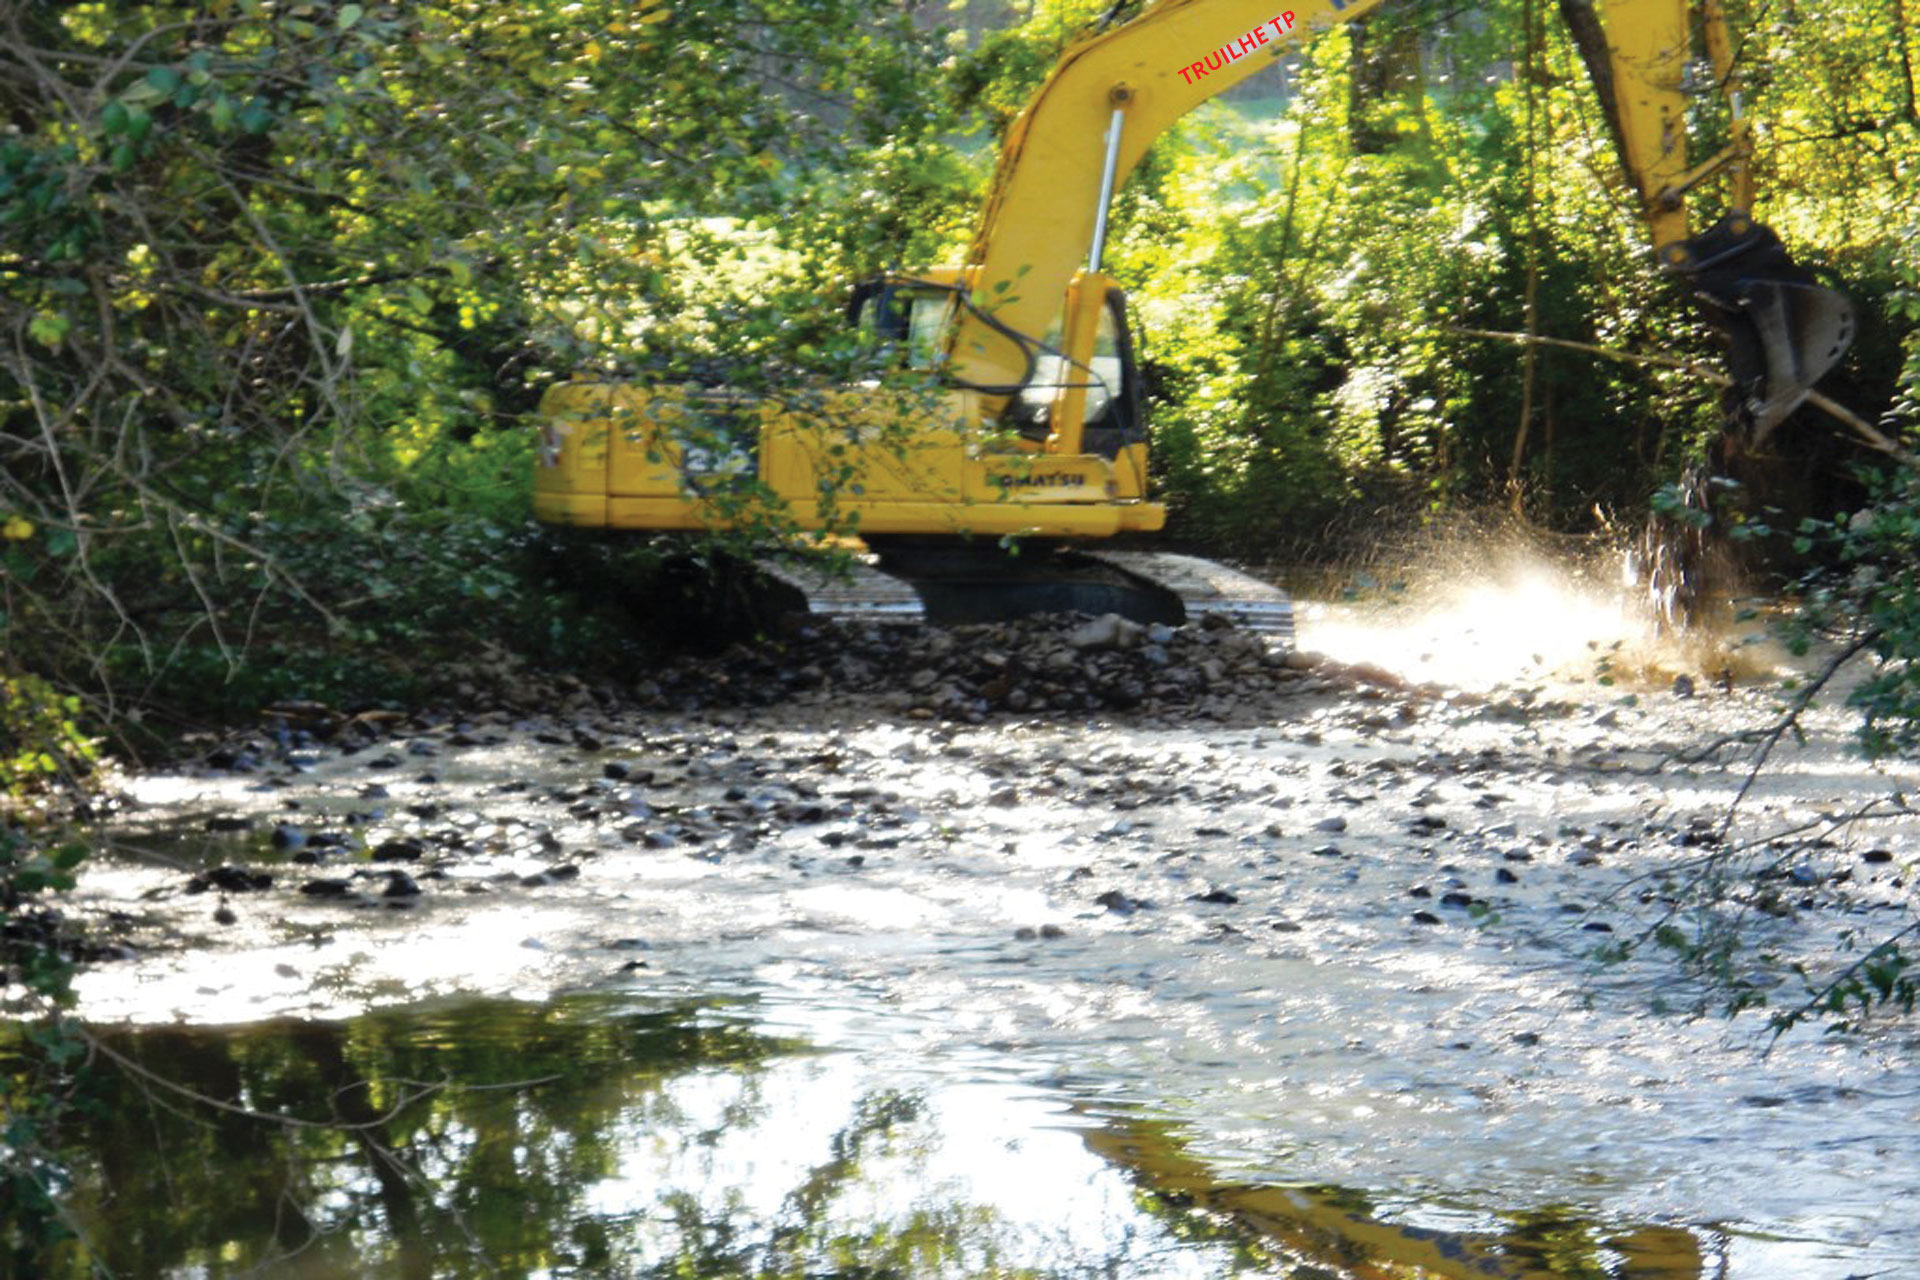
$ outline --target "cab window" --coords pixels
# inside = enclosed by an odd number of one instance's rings
[[[952,296],[948,290],[871,281],[856,293],[852,306],[854,326],[883,346],[897,348],[903,365],[917,369],[932,368],[939,350]]]

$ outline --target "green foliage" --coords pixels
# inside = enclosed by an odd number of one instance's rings
[[[35,676],[0,674],[0,811],[21,806],[91,772],[96,760],[96,743],[80,729],[81,703],[77,696],[58,694],[47,682]]]
[[[43,901],[45,895],[70,890],[86,851],[84,845],[30,834],[9,824],[0,824],[0,993],[4,993],[4,1019],[0,1019],[0,1206],[0,1275],[31,1275],[48,1251],[73,1236],[58,1200],[68,1185],[68,1170],[55,1153],[56,1135],[84,1083],[81,1072],[84,1038],[62,1012],[71,1003],[73,967],[57,913]]]
[[[514,661],[619,660],[616,614],[558,584],[527,516],[531,413],[545,384],[585,367],[790,388],[843,370],[828,282],[921,255],[958,231],[972,174],[938,139],[947,122],[932,73],[944,45],[879,0],[763,0],[736,6],[574,3],[313,6],[229,0],[214,5],[32,6],[18,12],[0,66],[0,346],[0,661],[112,704],[227,713],[291,690],[400,697],[444,661],[505,652]]]
[[[1920,473],[1908,465],[1866,476],[1867,505],[1830,520],[1804,518],[1790,536],[1796,552],[1817,554],[1823,565],[1807,579],[1795,621],[1797,639],[1804,650],[1822,632],[1838,637],[1838,642],[1872,654],[1874,669],[1848,691],[1848,702],[1862,712],[1862,742],[1870,755],[1911,755],[1920,748],[1920,580],[1916,576],[1912,550],[1920,543]]]

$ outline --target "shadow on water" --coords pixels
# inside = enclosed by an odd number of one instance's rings
[[[1652,1228],[1615,1232],[1552,1214],[1438,1230],[1340,1189],[1223,1186],[1151,1124],[1084,1115],[1070,1099],[1035,1086],[893,1074],[853,1053],[822,1053],[753,1029],[749,1007],[688,1003],[640,1008],[622,997],[575,996],[540,1004],[490,1000],[382,1011],[352,1020],[103,1031],[90,1097],[60,1144],[74,1179],[67,1203],[82,1236],[36,1275],[357,1277],[576,1276],[711,1278],[1278,1276],[1301,1280],[1490,1276],[1689,1280],[1720,1274],[1687,1231]]]

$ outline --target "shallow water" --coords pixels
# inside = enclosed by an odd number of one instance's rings
[[[1278,706],[1256,727],[1048,720],[958,728],[911,722],[848,700],[685,718],[600,716],[595,751],[537,724],[434,730],[348,757],[319,749],[256,773],[141,778],[115,854],[88,868],[82,903],[130,915],[141,955],[83,978],[83,1010],[244,1060],[250,1037],[318,1036],[353,1047],[361,1073],[459,1079],[496,1022],[717,1025],[760,1049],[740,1060],[627,1049],[636,1074],[594,1055],[601,1169],[556,1176],[572,1199],[552,1211],[620,1243],[616,1275],[665,1266],[677,1231],[657,1208],[617,1211],[639,1186],[675,1186],[674,1205],[741,1204],[719,1233],[748,1252],[690,1275],[773,1274],[780,1239],[880,1241],[858,1266],[827,1246],[803,1259],[811,1274],[931,1275],[988,1273],[990,1257],[1046,1275],[1465,1275],[1755,1278],[1920,1274],[1920,1085],[1903,1032],[1845,1041],[1672,1015],[1702,994],[1658,958],[1595,967],[1594,949],[1647,926],[1645,894],[1745,780],[1734,753],[1642,774],[1664,752],[1764,721],[1765,691],[1688,697],[1541,668],[1468,700],[1350,691]],[[1804,904],[1745,921],[1756,943],[1819,964],[1848,929],[1866,936],[1908,917],[1913,822],[1903,815],[1793,855],[1811,868]],[[1851,758],[1844,716],[1823,713],[1748,800],[1732,839],[1755,839],[1908,781]],[[873,1164],[886,1178],[844,1193],[864,1213],[791,1228],[795,1196],[873,1099],[932,1164]],[[1340,650],[1432,679],[1432,649],[1403,618]],[[276,878],[259,892],[190,892],[192,874],[240,862]],[[501,1255],[505,1274],[598,1274],[576,1251]],[[508,1003],[446,1035],[419,1003],[478,996]],[[344,836],[300,865],[270,842],[273,823]],[[358,1231],[407,1265],[362,1171]],[[959,1188],[930,1208],[887,1199],[892,1185]],[[416,858],[375,865],[369,852],[397,838],[422,842]],[[305,877],[335,877],[354,891],[324,900],[294,891]],[[253,816],[251,832],[208,833],[207,815]],[[389,868],[405,867],[422,893],[387,897]],[[204,1027],[276,1016],[302,1022],[225,1033]],[[270,1256],[256,1223],[232,1264]],[[1321,617],[1367,633],[1367,616],[1328,608]],[[1861,862],[1869,846],[1901,851],[1894,864]]]
[[[762,1032],[750,1001],[708,1005],[599,995],[527,1003],[478,999],[394,1008],[340,1023],[287,1020],[232,1027],[146,1028],[103,1035],[97,1049],[119,1065],[100,1077],[89,1121],[73,1126],[62,1149],[77,1179],[68,1203],[92,1256],[71,1250],[51,1275],[85,1275],[87,1262],[125,1276],[415,1277],[433,1275],[1218,1277],[1357,1274],[1523,1277],[1608,1275],[1679,1280],[1696,1276],[1726,1245],[1716,1233],[1602,1223],[1553,1207],[1509,1218],[1332,1187],[1224,1184],[1154,1118],[1038,1080],[1018,1058],[987,1053],[931,1062],[872,1052],[823,1052]]]

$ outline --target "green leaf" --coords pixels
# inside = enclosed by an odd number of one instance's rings
[[[363,7],[356,3],[349,3],[341,7],[336,16],[336,26],[341,31],[346,31],[352,28],[361,18],[364,12]]]
[[[71,318],[61,312],[37,312],[29,323],[29,335],[37,342],[49,347],[57,347],[69,331],[72,323]]]
[[[149,70],[146,77],[147,83],[162,94],[170,94],[182,83],[182,78],[178,70],[171,67],[154,67]]]

